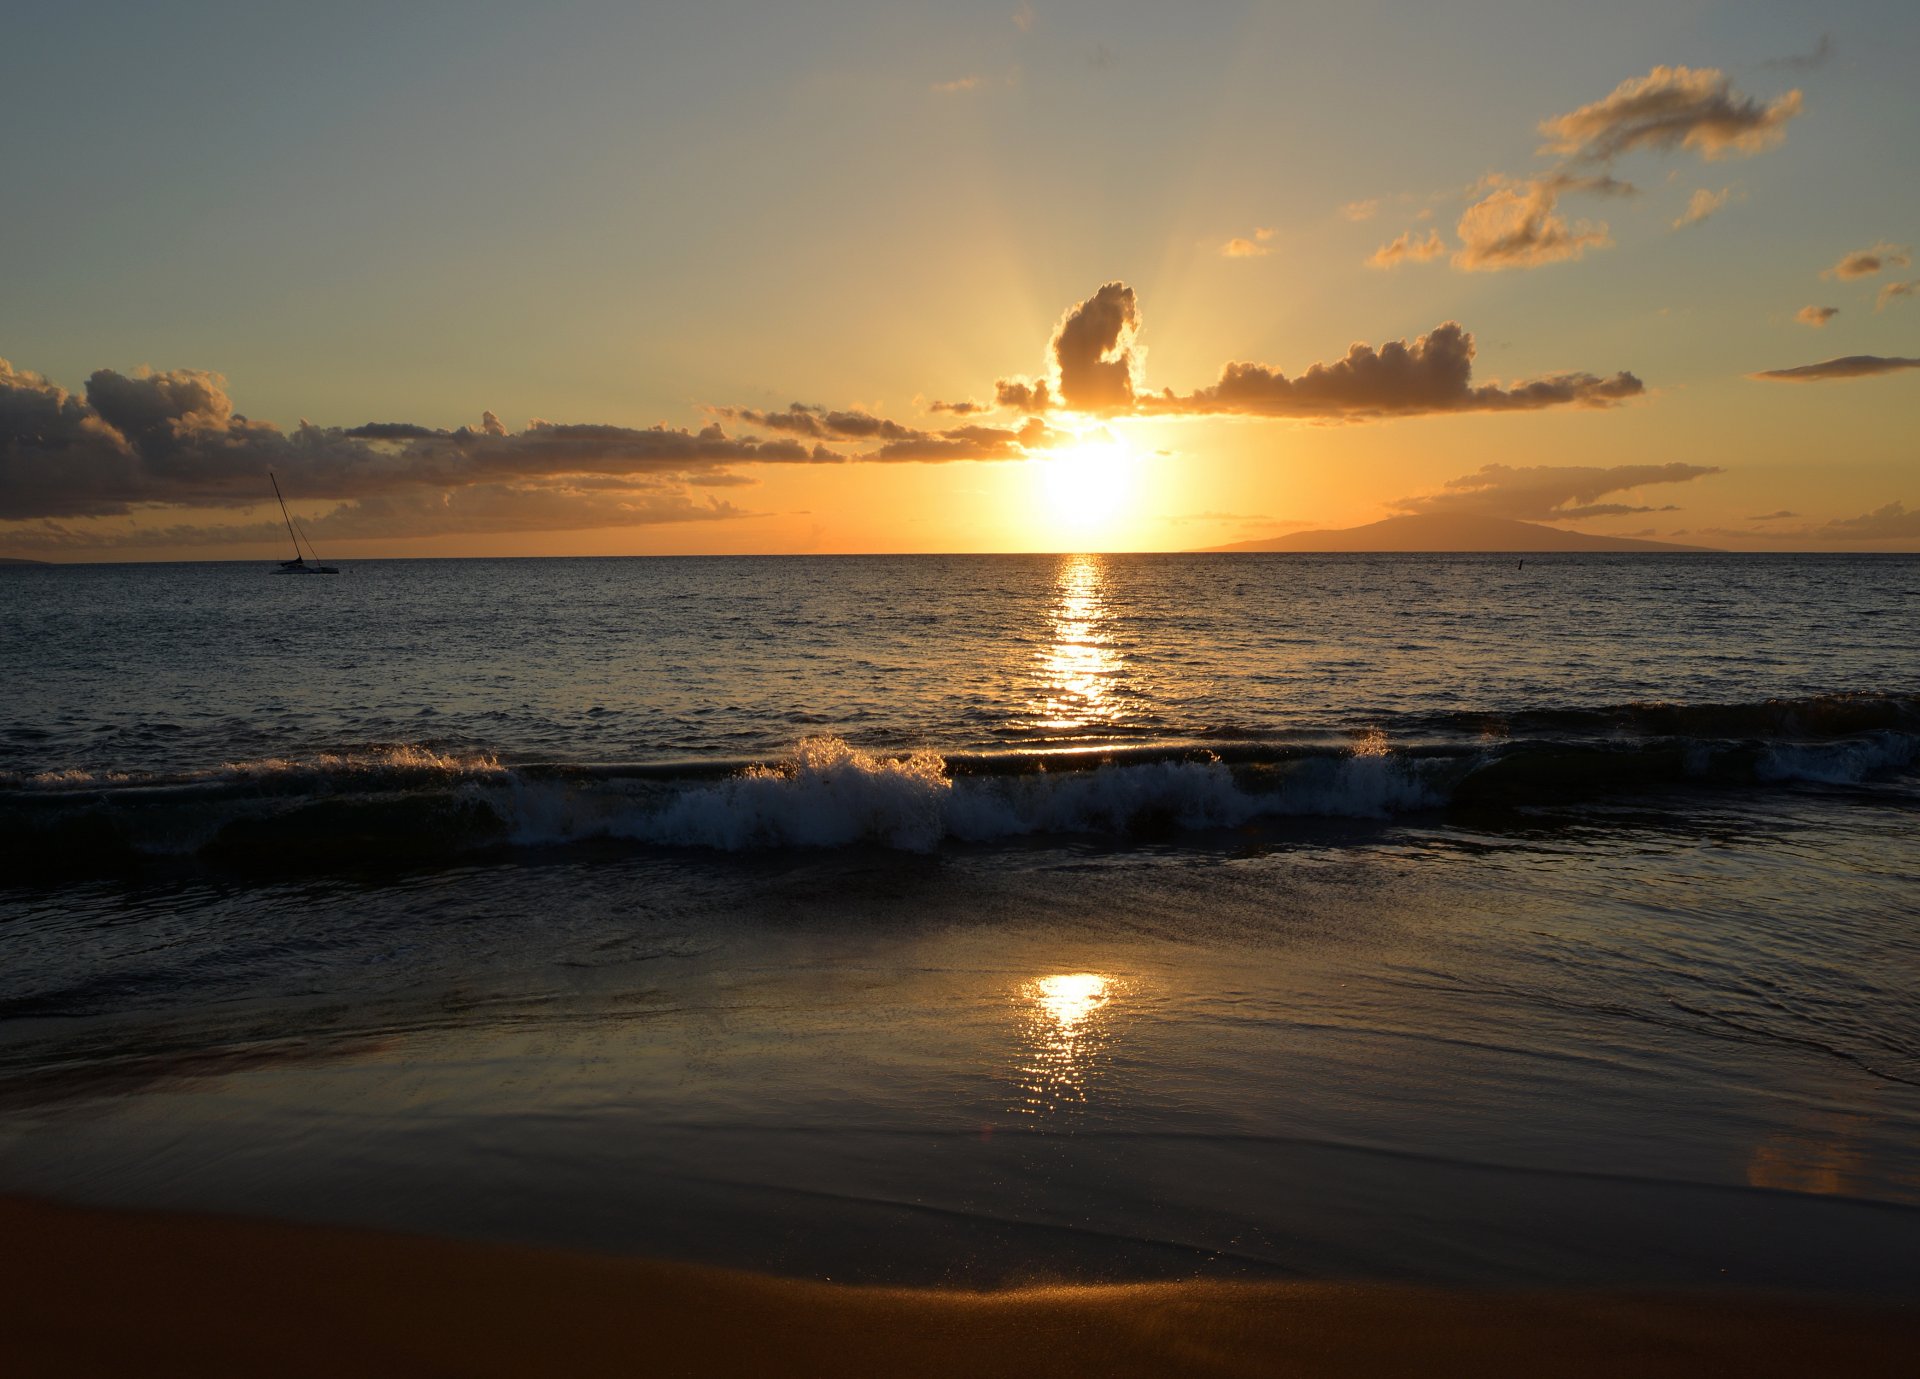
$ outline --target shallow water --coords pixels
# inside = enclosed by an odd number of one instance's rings
[[[0,1187],[95,1201],[203,1207],[622,1249],[819,1276],[921,1283],[1271,1273],[1465,1282],[1760,1284],[1885,1292],[1920,1284],[1920,787],[1915,775],[1913,560],[1542,560],[1544,591],[1473,624],[1467,591],[1523,574],[1497,558],[1180,558],[845,562],[513,562],[356,567],[322,588],[219,567],[33,573],[66,618],[47,657],[12,663],[5,822],[21,840],[0,895]],[[254,644],[293,600],[320,603],[319,673],[276,690]],[[421,610],[386,673],[343,684],[371,608]],[[753,583],[806,613],[789,642],[716,621]],[[850,613],[891,588],[946,610],[940,637]],[[1105,632],[1035,632],[1092,570],[1102,582]],[[1680,584],[1697,621],[1629,633]],[[280,604],[215,620],[195,588]],[[612,610],[650,580],[676,597],[640,601],[623,642]],[[1379,627],[1394,588],[1427,642]],[[8,599],[9,632],[53,615]]]

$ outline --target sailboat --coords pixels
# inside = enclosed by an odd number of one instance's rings
[[[303,554],[301,541],[277,484],[277,479],[270,470],[269,475],[295,550],[295,558],[279,563],[278,572],[286,574],[338,574],[338,568],[321,564],[309,541],[304,554],[311,554],[314,558],[310,564]]]

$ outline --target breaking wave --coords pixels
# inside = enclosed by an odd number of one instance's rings
[[[501,763],[495,756],[400,743],[306,758],[241,761],[174,775],[57,771],[0,779],[0,834],[20,850],[25,872],[100,873],[155,857],[191,857],[220,866],[276,868],[426,861],[487,849],[615,840],[650,846],[736,850],[872,845],[926,853],[942,846],[1062,834],[1160,840],[1295,817],[1381,819],[1427,811],[1500,811],[1678,789],[1843,787],[1910,778],[1920,754],[1920,700],[1892,696],[1853,697],[1727,708],[1643,706],[1557,717],[1551,734],[1503,737],[1474,716],[1457,716],[1447,732],[1364,729],[1307,740],[1168,743],[1072,753],[884,754],[827,735],[803,740],[778,761],[584,766]],[[1747,735],[1644,731],[1661,727],[1739,726]],[[1545,714],[1523,726],[1545,729]]]

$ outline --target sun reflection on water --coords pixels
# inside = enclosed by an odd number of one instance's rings
[[[1107,1059],[1113,1036],[1112,1006],[1121,989],[1113,979],[1091,972],[1052,974],[1024,984],[1019,990],[1021,1005],[1021,1045],[1016,1074],[1019,1097],[1012,1111],[1037,1116],[1052,1114],[1066,1107],[1085,1104],[1099,1069]]]
[[[1125,671],[1124,660],[1113,644],[1104,589],[1104,570],[1099,556],[1081,555],[1064,559],[1057,577],[1054,602],[1049,610],[1049,642],[1036,653],[1039,692],[1029,705],[1038,726],[1050,730],[1073,729],[1116,724],[1128,715],[1117,694]]]

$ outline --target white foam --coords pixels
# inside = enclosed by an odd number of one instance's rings
[[[1777,745],[1769,747],[1756,765],[1756,773],[1762,780],[1807,782],[1838,785],[1857,784],[1885,771],[1912,766],[1920,756],[1920,739],[1908,734],[1887,732],[1864,739],[1816,745]]]
[[[530,780],[510,773],[504,785],[476,781],[468,788],[495,808],[516,843],[555,843],[597,836],[734,851],[765,847],[829,848],[865,843],[924,853],[947,840],[982,842],[1034,834],[1121,833],[1166,824],[1185,830],[1231,827],[1268,814],[1374,817],[1444,804],[1445,792],[1405,761],[1371,754],[1307,760],[1249,790],[1219,760],[1143,762],[1072,770],[951,778],[940,756],[927,750],[900,759],[869,753],[831,736],[803,740],[786,759],[709,784],[676,787],[647,783],[593,792],[562,780]]]

